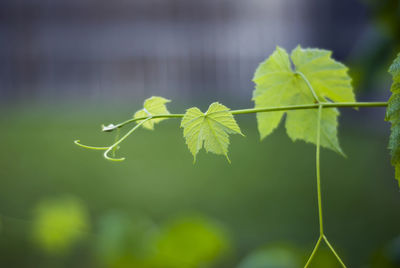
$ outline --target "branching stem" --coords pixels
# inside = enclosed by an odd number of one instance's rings
[[[321,125],[321,121],[323,108],[323,104],[319,104],[318,111],[317,122],[316,145],[316,167],[317,189],[318,208],[319,222],[319,232],[320,230],[319,238],[310,256],[305,265],[305,268],[309,267],[309,266],[317,251],[319,247],[322,240],[327,244],[329,248],[343,268],[346,268],[346,266],[334,249],[328,240],[324,233],[323,215],[322,204],[321,186],[320,163],[320,147]]]
[[[118,147],[118,145],[122,142],[128,137],[144,123],[153,118],[150,116],[145,119],[137,124],[122,137],[123,138],[118,139],[119,134],[119,130],[118,129],[118,134],[116,139],[114,143],[111,145],[107,147],[98,147],[85,145],[81,144],[79,140],[75,140],[74,143],[81,147],[88,149],[97,150],[105,150],[104,154],[103,154],[106,159],[112,161],[122,161],[126,159],[124,158],[115,158],[115,151]],[[109,154],[111,152],[113,153],[113,157],[110,157]]]
[[[324,237],[320,236],[319,237],[310,256],[305,265],[305,268],[309,267],[309,266],[311,263],[316,253],[317,252],[321,242],[323,238]]]
[[[317,109],[320,105],[323,108],[346,108],[369,107],[385,107],[389,104],[386,102],[347,102],[327,103],[323,103],[317,104],[292,105],[284,106],[273,107],[257,108],[244,109],[234,110],[230,110],[233,115],[258,113],[279,111],[296,110],[313,109]],[[133,118],[120,123],[116,125],[114,129],[122,127],[133,122],[144,120],[149,117],[139,117],[137,118]],[[152,117],[153,119],[160,118],[182,118],[185,114],[160,114],[158,115],[153,115]]]
[[[323,238],[326,243],[330,249],[337,259],[338,261],[342,266],[342,267],[346,268],[346,266],[339,256],[336,252],[333,247],[330,243],[325,235],[323,235]]]
[[[268,112],[311,109],[318,109],[316,141],[316,168],[318,203],[319,227],[319,237],[310,256],[305,265],[305,268],[308,268],[319,248],[322,241],[324,241],[338,260],[342,267],[347,268],[328,240],[324,233],[322,206],[321,184],[320,173],[320,147],[321,125],[322,112],[324,108],[343,108],[372,107],[385,107],[389,104],[386,102],[341,102],[337,103],[325,102],[321,102],[305,76],[300,72],[295,72],[303,78],[314,97],[316,103],[312,104],[294,105],[275,107],[256,108],[235,110],[230,111],[233,115],[250,114]],[[104,156],[107,160],[116,161],[121,161],[126,158],[114,158],[115,152],[119,144],[123,141],[144,123],[149,120],[160,118],[180,118],[184,117],[184,114],[159,114],[157,115],[151,115],[144,117],[130,119],[111,127],[103,128],[103,131],[109,132],[116,129],[119,133],[119,129],[133,122],[139,122],[121,138],[116,140],[111,146],[105,147],[98,147],[83,145],[78,140],[74,142],[83,148],[97,150],[104,150]],[[108,156],[111,151],[114,157]]]

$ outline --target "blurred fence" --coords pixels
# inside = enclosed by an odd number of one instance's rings
[[[319,1],[307,0],[204,0],[200,1],[178,0],[138,0],[98,1],[2,0],[0,4],[0,57],[2,62],[0,66],[0,99],[85,97],[103,99],[112,95],[118,98],[129,97],[143,97],[156,94],[185,98],[200,95],[249,96],[252,85],[250,80],[257,64],[269,54],[277,44],[290,49],[299,43],[310,44],[313,34],[329,21],[329,10],[334,6],[330,0]],[[344,31],[355,26],[339,27]],[[317,2],[312,5],[314,9],[310,9],[310,2]]]

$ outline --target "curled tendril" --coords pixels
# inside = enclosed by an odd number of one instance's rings
[[[105,159],[109,160],[110,161],[124,161],[125,159],[125,157],[117,158],[113,157],[115,156],[111,157],[108,155],[112,150],[115,147],[108,147],[110,148],[106,150],[103,155]]]
[[[122,161],[126,159],[124,157],[120,158],[115,158],[115,150],[119,149],[119,144],[123,141],[129,136],[144,123],[152,119],[152,117],[150,116],[144,120],[140,122],[126,133],[122,138],[118,139],[119,133],[117,133],[116,141],[111,145],[107,147],[101,147],[91,146],[85,145],[80,143],[80,140],[75,140],[74,143],[79,146],[86,149],[97,150],[105,150],[104,155],[103,153],[104,158],[110,161]],[[109,156],[110,151],[111,153],[112,151],[113,155],[113,157]]]
[[[79,146],[87,149],[98,150],[107,150],[110,148],[108,147],[98,147],[85,145],[80,143],[80,140],[75,140],[74,143]]]

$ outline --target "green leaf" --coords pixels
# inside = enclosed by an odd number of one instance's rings
[[[169,114],[169,112],[166,107],[166,103],[170,102],[171,101],[162,97],[153,96],[145,100],[143,108],[135,113],[134,118],[139,118],[146,117],[163,114]],[[142,126],[147,129],[152,130],[154,129],[154,124],[158,123],[166,119],[167,118],[155,118],[157,119],[152,119],[144,123],[143,124]],[[139,123],[143,120],[139,120],[141,121],[137,121],[137,123]]]
[[[330,51],[318,49],[304,49],[299,46],[293,50],[289,60],[289,55],[283,48],[277,47],[273,54],[257,68],[253,80],[256,85],[253,95],[253,99],[256,108],[308,104],[316,103],[312,93],[306,82],[301,75],[302,73],[307,79],[321,102],[354,102],[355,98],[346,66],[332,59]],[[272,133],[279,124],[284,114],[287,112],[286,127],[289,137],[294,141],[299,139],[316,144],[317,121],[318,109],[300,110],[270,112],[257,114],[258,128],[262,139]],[[337,135],[338,117],[339,113],[336,108],[323,108],[321,122],[321,145],[337,152],[343,154],[338,141]],[[291,66],[293,62],[294,71]]]
[[[196,155],[203,146],[207,152],[212,152],[216,154],[225,155],[228,161],[230,162],[227,154],[229,142],[229,134],[238,134],[243,135],[232,114],[227,107],[217,102],[213,102],[209,107],[206,113],[201,112],[198,108],[194,107],[187,110],[181,122],[181,127],[184,128],[183,134],[190,151],[194,157],[194,162],[196,159]]]
[[[390,121],[392,125],[391,128],[391,134],[389,140],[389,148],[391,151],[392,158],[391,160],[392,164],[395,168],[395,176],[400,185],[400,52],[397,57],[389,68],[389,72],[393,78],[393,82],[391,88],[392,95],[388,102],[388,106],[386,112],[386,121]]]

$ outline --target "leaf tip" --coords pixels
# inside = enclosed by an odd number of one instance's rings
[[[339,146],[336,150],[337,153],[346,159],[348,158],[348,157]]]

